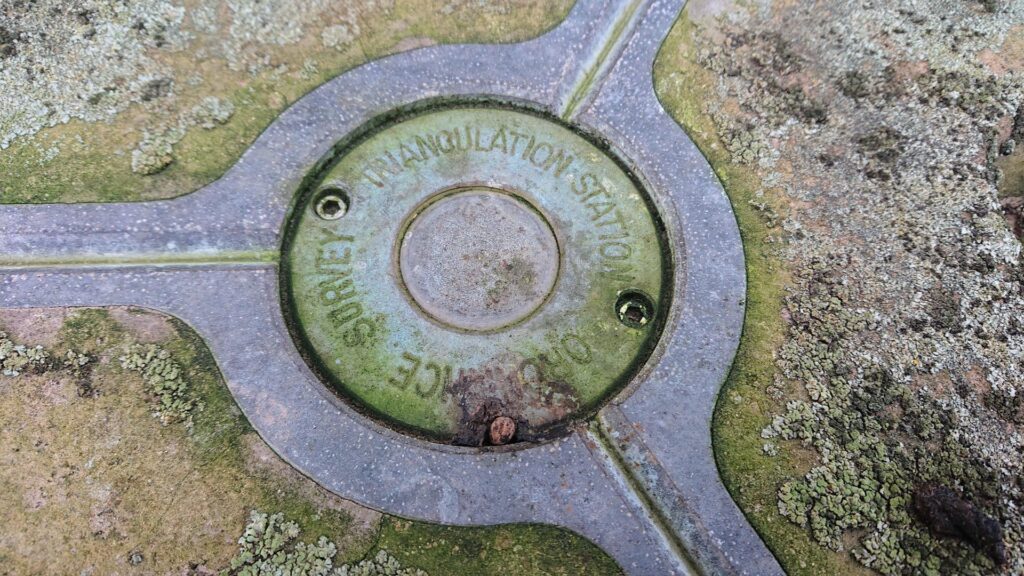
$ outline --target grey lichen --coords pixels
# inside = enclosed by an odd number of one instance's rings
[[[145,175],[150,175],[160,172],[173,162],[173,147],[184,135],[184,131],[179,129],[173,129],[154,133],[145,130],[142,139],[136,148],[131,152],[131,168],[133,172]]]
[[[951,0],[864,5],[858,2],[764,4],[730,15],[698,40],[698,61],[716,76],[715,97],[706,106],[734,162],[749,167],[790,209],[775,242],[793,285],[785,302],[786,340],[776,355],[777,382],[765,383],[785,407],[762,432],[765,456],[790,451],[796,442],[816,452],[817,460],[806,474],[791,478],[778,489],[778,511],[828,548],[850,551],[863,564],[885,574],[982,574],[994,570],[994,559],[963,541],[936,534],[910,511],[912,496],[920,485],[946,485],[1000,524],[1005,538],[1007,570],[1024,573],[1024,495],[1019,479],[1024,473],[1024,413],[1021,384],[1024,379],[1024,264],[1020,245],[999,213],[994,158],[1003,143],[993,140],[1024,102],[1024,78],[1018,71],[991,72],[979,60],[981,50],[996,51],[1013,27],[1024,26],[1024,3],[1009,3],[992,14],[971,3]]]
[[[111,122],[132,108],[153,121],[141,122],[142,139],[132,155],[132,171],[143,174],[157,173],[173,161],[171,149],[193,125],[209,129],[226,122],[232,111],[230,103],[210,101],[217,92],[217,79],[205,78],[197,68],[184,71],[173,62],[184,52],[199,60],[218,60],[234,71],[244,71],[255,77],[268,69],[279,75],[287,69],[276,62],[280,46],[296,44],[312,31],[323,29],[324,44],[342,50],[360,34],[354,5],[326,0],[270,0],[262,2],[205,0],[183,3],[178,0],[87,0],[80,2],[41,0],[9,3],[0,13],[0,150],[47,128],[76,121]],[[49,147],[48,157],[57,157],[61,146]],[[73,147],[75,142],[58,139],[58,143]]]
[[[18,376],[27,369],[47,367],[50,358],[48,354],[40,344],[32,347],[14,343],[5,332],[0,332],[0,365],[3,375],[14,377]]]
[[[385,550],[379,550],[372,559],[363,560],[356,564],[346,564],[337,569],[335,576],[429,576],[426,572],[419,569],[402,567],[400,562]]]
[[[191,388],[179,363],[173,359],[169,351],[156,346],[135,344],[129,347],[125,354],[118,359],[124,369],[136,371],[141,374],[147,390],[154,398],[154,415],[165,425],[176,422],[181,422],[191,429],[195,413],[203,409],[203,405]]]
[[[364,560],[356,564],[347,564],[337,567],[333,565],[337,550],[336,545],[323,535],[315,543],[299,542],[301,531],[297,523],[286,519],[282,513],[269,514],[254,510],[250,514],[250,520],[238,542],[239,550],[231,560],[230,568],[221,572],[221,576],[429,576],[421,570],[405,568],[385,550],[381,550],[371,559]]]
[[[354,19],[350,22],[347,22],[328,27],[323,30],[321,34],[321,38],[324,46],[340,50],[355,40],[359,33],[359,28],[357,23]]]
[[[336,546],[322,535],[314,545],[296,541],[300,534],[299,526],[294,522],[285,520],[281,513],[270,515],[256,511],[251,511],[250,521],[239,540],[239,550],[232,560],[230,569],[222,574],[235,574],[241,576],[254,576],[286,574],[290,575],[327,576],[332,570],[332,560],[336,553]]]
[[[68,122],[72,119],[91,121],[108,120],[148,94],[153,95],[153,80],[165,77],[163,66],[150,56],[150,50],[174,51],[181,48],[189,39],[182,27],[185,9],[166,0],[143,0],[127,3],[100,0],[70,3],[59,0],[44,0],[37,2],[14,2],[0,12],[0,27],[7,31],[12,49],[0,68],[0,149],[5,148],[16,138],[33,134],[43,128]]]
[[[231,102],[210,96],[206,98],[187,112],[180,115],[177,124],[165,127],[155,132],[145,131],[142,139],[131,155],[131,163],[132,171],[141,174],[148,175],[160,172],[174,161],[174,146],[182,140],[190,128],[197,126],[207,129],[212,129],[227,122],[234,113],[234,107]]]
[[[0,367],[4,376],[17,377],[24,373],[32,373],[39,374],[59,371],[76,381],[79,397],[94,397],[99,393],[93,386],[92,376],[93,360],[89,355],[69,349],[62,355],[55,355],[45,349],[42,345],[28,346],[15,343],[6,333],[0,331]]]
[[[219,125],[225,124],[230,119],[234,113],[234,105],[229,101],[210,96],[208,96],[190,110],[187,123],[200,126],[205,129],[212,129]]]

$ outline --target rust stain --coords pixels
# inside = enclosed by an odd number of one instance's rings
[[[515,424],[515,433],[509,442],[539,441],[560,433],[565,427],[558,425],[572,416],[580,406],[575,389],[563,381],[545,378],[543,357],[539,364],[509,355],[496,359],[477,369],[462,369],[446,391],[457,411],[457,429],[452,440],[453,445],[482,446],[491,444],[488,433],[492,422],[501,417],[510,418]],[[533,377],[524,376],[527,368],[534,368]]]

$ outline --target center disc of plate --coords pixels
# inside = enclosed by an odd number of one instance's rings
[[[558,244],[550,225],[537,210],[518,197],[488,187],[457,190],[432,200],[414,215],[401,242],[399,266],[403,281],[411,297],[424,312],[442,324],[468,331],[489,331],[513,324],[529,316],[546,300],[556,281],[559,265]]]

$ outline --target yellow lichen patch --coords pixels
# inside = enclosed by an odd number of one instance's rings
[[[33,356],[39,361],[21,363],[17,376],[0,376],[0,547],[4,574],[209,574],[234,567],[232,574],[264,564],[271,569],[349,564],[350,571],[395,568],[400,559],[410,575],[425,567],[433,576],[448,574],[618,574],[616,563],[589,541],[568,531],[552,527],[522,525],[482,528],[456,528],[390,518],[326,491],[284,462],[249,426],[224,385],[213,359],[198,335],[176,319],[136,308],[0,310],[0,333],[34,337],[48,345],[41,349],[0,336],[0,359]],[[193,425],[176,418],[161,421],[162,397],[151,385],[152,373],[122,367],[120,358],[147,354],[153,345],[163,373],[180,384],[174,388],[197,402],[189,412]],[[389,528],[400,524],[408,530],[408,538],[397,537]],[[248,558],[252,551],[273,552],[272,557]],[[272,517],[279,529],[263,530]],[[259,539],[240,544],[239,537]]]
[[[151,419],[137,378],[111,378],[97,375],[104,392],[96,398],[79,398],[73,380],[46,375],[28,376],[4,384],[0,398],[0,453],[2,457],[0,508],[5,511],[5,530],[18,527],[0,541],[3,555],[15,573],[75,572],[88,567],[101,574],[125,570],[129,553],[137,547],[152,552],[147,566],[160,572],[178,569],[196,560],[221,564],[231,556],[238,525],[244,521],[252,481],[243,477],[225,478],[224,470],[210,469],[202,477],[188,460],[186,440],[175,430],[163,429]],[[62,558],[52,551],[70,548],[77,552]]]
[[[58,368],[0,379],[0,509],[5,517],[0,533],[0,554],[11,573],[123,573],[133,568],[148,573],[176,573],[196,564],[216,569],[226,566],[237,548],[236,541],[252,508],[284,509],[301,518],[307,533],[336,535],[342,560],[361,558],[371,541],[380,515],[328,494],[282,464],[249,428],[214,373],[204,370],[203,351],[178,331],[159,345],[178,359],[190,384],[208,408],[196,416],[192,433],[180,421],[163,425],[154,415],[153,399],[139,374],[119,367],[117,357],[135,337],[104,313],[71,314],[70,319],[88,320],[89,358],[93,367],[87,395],[74,372]],[[80,330],[72,324],[55,348],[55,357]],[[2,315],[0,321],[6,325],[21,314]],[[151,313],[135,311],[132,315],[163,319]]]

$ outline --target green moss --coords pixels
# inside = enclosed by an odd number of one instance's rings
[[[376,549],[387,550],[404,565],[419,567],[433,576],[474,574],[478,576],[577,575],[610,575],[623,573],[613,560],[591,542],[566,530],[540,525],[514,525],[479,528],[452,527],[407,521],[395,518],[385,518]]]
[[[776,379],[773,355],[783,341],[782,305],[787,273],[772,251],[777,232],[775,228],[781,206],[770,190],[760,193],[760,180],[753,171],[730,160],[727,144],[720,140],[710,115],[704,109],[704,103],[713,100],[714,77],[697,64],[693,38],[697,28],[685,10],[663,45],[655,65],[655,86],[663,105],[682,126],[704,154],[724,186],[733,206],[744,245],[747,276],[746,318],[738,352],[731,371],[719,397],[713,421],[713,443],[720,474],[728,490],[789,574],[855,573],[864,571],[843,555],[830,552],[813,542],[804,530],[779,516],[776,504],[777,492],[785,480],[806,470],[808,466],[804,453],[794,445],[771,458],[766,455],[761,430],[770,423],[770,415],[782,407],[766,392]]]
[[[106,310],[98,309],[76,309],[66,319],[61,330],[61,344],[67,348],[88,353],[94,353],[100,350],[125,340],[126,334],[119,324],[114,320]]]

